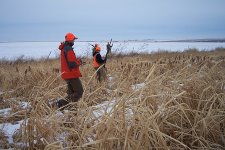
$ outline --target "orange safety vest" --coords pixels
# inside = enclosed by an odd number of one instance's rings
[[[102,65],[98,63],[96,59],[96,57],[98,53],[96,53],[93,58],[93,67],[96,68],[100,67]]]

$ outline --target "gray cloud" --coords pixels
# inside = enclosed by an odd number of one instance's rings
[[[191,0],[187,1],[181,0],[174,0],[166,1],[160,0],[156,1],[150,0],[94,0],[37,0],[21,0],[17,1],[13,0],[1,0],[0,19],[0,41],[9,40],[60,40],[66,32],[75,32],[80,38],[80,40],[86,40],[105,39],[110,37],[114,37],[120,39],[163,38],[184,37],[192,36],[197,38],[202,36],[213,37],[221,37],[225,35],[225,8],[224,10],[225,0],[217,0],[213,1],[209,0]]]

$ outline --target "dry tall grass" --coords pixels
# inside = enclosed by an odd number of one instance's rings
[[[69,110],[62,113],[55,108],[49,107],[49,102],[53,100],[64,96],[66,88],[65,83],[60,77],[59,66],[59,60],[52,60],[35,62],[22,62],[16,63],[2,62],[0,73],[0,90],[3,92],[1,100],[1,108],[11,107],[13,112],[11,119],[7,118],[0,118],[1,123],[6,122],[12,122],[24,119],[20,130],[15,133],[14,142],[23,144],[6,145],[1,147],[9,147],[33,149],[118,149],[224,149],[225,145],[225,72],[225,55],[224,51],[201,52],[195,51],[188,51],[181,53],[173,53],[165,52],[148,55],[129,55],[114,57],[109,60],[106,65],[109,79],[108,82],[99,84],[95,80],[94,70],[91,65],[91,60],[86,60],[87,64],[81,67],[81,71],[84,75],[81,79],[85,89],[84,95],[78,104],[73,104]],[[24,110],[17,107],[18,101],[27,101],[32,106]],[[1,133],[0,138],[3,137]]]

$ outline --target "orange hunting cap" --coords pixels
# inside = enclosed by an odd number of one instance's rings
[[[69,32],[69,34],[68,32],[65,36],[65,41],[72,41],[76,39],[78,39],[74,34]]]

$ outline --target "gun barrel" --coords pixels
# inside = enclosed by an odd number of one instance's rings
[[[95,47],[95,46],[89,43],[87,43],[93,47]]]

